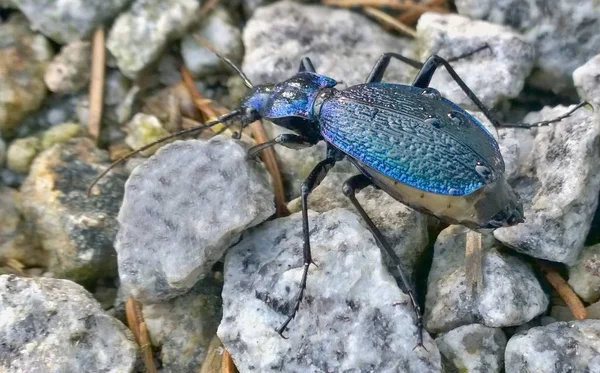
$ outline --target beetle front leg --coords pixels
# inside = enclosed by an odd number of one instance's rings
[[[298,72],[309,72],[316,73],[315,67],[309,57],[303,57],[301,60]]]
[[[288,325],[295,316],[302,300],[307,281],[308,271],[310,264],[314,264],[312,260],[310,244],[310,240],[308,220],[308,197],[315,187],[318,186],[325,177],[330,169],[335,165],[336,161],[334,158],[327,158],[316,165],[302,185],[301,190],[302,213],[303,233],[304,246],[303,247],[303,258],[304,258],[302,278],[300,284],[300,288],[297,294],[294,307],[285,322],[276,330],[279,335],[284,338],[283,333]]]
[[[416,324],[418,336],[417,346],[423,347],[423,319],[421,311],[407,278],[402,269],[400,259],[368,215],[356,198],[356,193],[364,188],[373,184],[371,180],[364,175],[360,174],[352,177],[345,181],[343,188],[344,195],[349,198],[355,208],[367,224],[368,228],[374,236],[380,247],[389,255],[396,267],[402,283],[415,311],[417,320]]]
[[[316,144],[316,142],[302,136],[291,134],[282,134],[264,143],[254,146],[249,149],[247,154],[246,159],[252,159],[256,157],[260,151],[278,144],[286,147],[292,149],[300,149],[312,146]]]

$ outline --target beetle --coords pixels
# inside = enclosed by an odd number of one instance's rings
[[[95,183],[111,169],[139,152],[170,139],[202,130],[220,123],[226,124],[239,119],[242,129],[255,120],[264,119],[291,130],[295,134],[284,134],[248,149],[248,157],[253,158],[263,149],[276,145],[297,149],[313,146],[322,140],[328,144],[326,158],[316,165],[301,186],[301,200],[304,244],[303,251],[303,272],[294,306],[287,318],[277,331],[281,336],[298,311],[306,286],[309,266],[313,264],[310,245],[307,198],[336,163],[346,157],[361,173],[350,178],[343,184],[342,190],[365,221],[379,245],[392,259],[415,312],[418,331],[418,345],[422,346],[422,314],[397,255],[355,197],[355,193],[372,184],[407,206],[451,224],[461,224],[472,229],[491,229],[516,225],[525,220],[521,201],[504,176],[505,166],[497,142],[478,120],[429,86],[435,72],[441,65],[495,127],[531,127],[549,124],[563,119],[586,103],[582,103],[561,117],[539,123],[501,125],[449,64],[490,47],[485,45],[480,48],[448,60],[434,54],[423,63],[395,53],[385,53],[377,60],[365,83],[338,90],[334,79],[317,73],[309,57],[302,58],[297,74],[279,83],[255,86],[235,64],[209,47],[218,56],[236,70],[250,91],[241,101],[236,109],[211,122],[172,134],[125,155],[100,174],[88,190],[88,195]],[[382,78],[392,58],[419,69],[412,85],[385,83]]]

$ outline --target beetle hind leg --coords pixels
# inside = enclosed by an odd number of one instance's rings
[[[400,277],[405,292],[409,297],[416,315],[416,322],[418,338],[416,347],[423,347],[423,318],[420,307],[418,303],[400,263],[400,259],[391,247],[383,235],[373,222],[356,198],[355,194],[362,189],[373,184],[371,180],[364,175],[360,174],[352,177],[345,181],[343,188],[344,195],[349,198],[355,208],[367,224],[368,228],[374,236],[379,245],[390,257],[395,265]]]
[[[299,290],[296,297],[294,306],[288,317],[280,327],[275,330],[281,337],[286,338],[283,334],[287,326],[295,316],[302,301],[307,281],[309,265],[314,263],[312,259],[310,244],[310,238],[308,220],[308,196],[312,191],[325,177],[328,171],[336,164],[336,158],[326,158],[315,166],[303,184],[301,188],[302,214],[303,234],[304,247],[303,248],[303,272]]]

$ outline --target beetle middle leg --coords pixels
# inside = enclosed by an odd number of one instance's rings
[[[314,66],[311,60],[307,57],[303,57],[301,60],[298,72],[309,72],[316,73],[315,67]]]
[[[328,172],[335,164],[337,160],[329,153],[329,157],[318,163],[313,169],[301,187],[302,216],[304,249],[303,250],[303,272],[300,284],[300,288],[296,297],[295,304],[291,312],[283,324],[276,330],[279,335],[285,338],[283,333],[288,325],[295,316],[298,310],[303,297],[306,286],[309,266],[313,263],[311,254],[309,228],[308,221],[308,197],[315,187],[324,179]]]
[[[421,311],[410,285],[405,274],[402,269],[400,259],[377,227],[357,200],[355,194],[361,190],[368,186],[373,185],[372,181],[365,175],[361,174],[352,177],[345,181],[343,188],[344,195],[349,198],[355,208],[367,224],[368,228],[374,236],[380,247],[390,256],[398,271],[402,283],[415,311],[417,320],[418,338],[417,345],[423,347],[423,319]]]
[[[301,136],[293,134],[282,134],[270,140],[261,144],[252,147],[248,150],[246,158],[248,159],[252,159],[256,157],[260,151],[278,144],[286,147],[292,149],[300,149],[312,146],[317,143],[308,138]]]

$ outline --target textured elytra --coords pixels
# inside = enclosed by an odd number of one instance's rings
[[[492,171],[491,182],[504,171],[504,164],[496,142],[487,130],[472,116],[449,101],[442,98],[437,91],[430,88],[424,89],[401,85],[383,84],[358,85],[343,91],[325,102],[320,112],[321,131],[326,140],[346,153],[391,178],[425,191],[450,195],[466,195],[482,187],[486,181],[477,171],[478,162]]]

